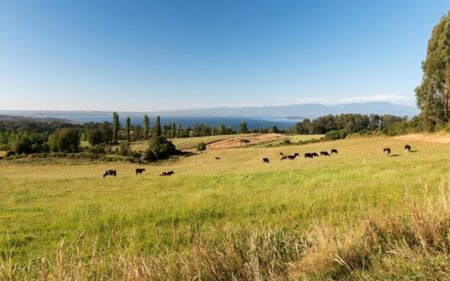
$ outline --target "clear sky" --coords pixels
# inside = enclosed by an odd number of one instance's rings
[[[449,0],[311,0],[307,1],[293,0],[191,0],[132,1],[92,0],[1,0],[0,5],[0,110],[99,110],[144,111],[225,106],[271,105],[301,103],[337,103],[357,101],[384,100],[402,104],[414,105],[414,88],[420,83],[422,75],[420,65],[425,56],[427,42],[433,27],[450,8]]]

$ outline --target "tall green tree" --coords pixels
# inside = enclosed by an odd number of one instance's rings
[[[146,115],[144,115],[143,122],[143,133],[144,139],[148,139],[149,135],[150,123],[149,117]]]
[[[118,141],[118,137],[121,125],[120,126],[119,116],[117,112],[114,112],[113,115],[113,143],[117,143]]]
[[[177,128],[176,129],[176,137],[179,138],[181,137],[182,133],[182,129],[181,124],[178,124]]]
[[[160,116],[157,116],[156,118],[155,131],[155,135],[158,136],[158,137],[162,135],[161,123],[160,122]]]
[[[176,136],[176,124],[173,122],[172,121],[171,128],[171,138],[175,138]]]
[[[126,131],[127,141],[130,142],[131,140],[131,122],[130,117],[127,117],[126,120]]]
[[[428,44],[426,60],[422,62],[423,75],[422,84],[416,88],[416,99],[418,107],[421,109],[421,117],[429,126],[446,123],[450,120],[450,95],[449,91],[450,83],[450,10],[447,15],[442,17],[438,24],[434,28]]]

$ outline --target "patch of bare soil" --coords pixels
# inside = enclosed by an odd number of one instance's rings
[[[256,134],[243,136],[239,136],[232,138],[226,139],[212,143],[207,145],[207,149],[222,149],[242,147],[255,144],[276,140],[284,138],[284,135],[280,134],[270,133],[272,134]]]
[[[440,134],[412,134],[400,136],[395,137],[394,139],[408,141],[414,141],[431,143],[440,144],[449,144],[450,142],[450,134],[446,134],[442,133]]]

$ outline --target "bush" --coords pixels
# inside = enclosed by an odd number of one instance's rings
[[[343,139],[348,135],[348,131],[344,129],[340,130],[334,130],[330,131],[325,134],[325,139],[330,140],[336,140]]]
[[[203,142],[199,142],[201,143],[198,143],[196,147],[198,151],[202,151],[206,150],[206,144]]]
[[[93,146],[104,143],[105,142],[103,138],[102,132],[98,129],[92,129],[94,130],[90,130],[88,136],[88,141],[91,146]]]
[[[119,154],[120,155],[124,156],[128,156],[130,154],[130,150],[128,142],[125,142],[120,145]]]
[[[47,139],[45,135],[34,133],[30,133],[26,132],[26,133],[17,134],[11,145],[11,150],[18,154],[18,155],[23,154],[39,153],[48,151],[48,147],[46,143]]]
[[[391,136],[399,135],[403,134],[407,134],[410,130],[409,125],[408,127],[408,122],[404,120],[400,121],[398,121],[391,124],[390,124],[384,128],[383,127],[383,131],[386,135]]]
[[[165,137],[156,135],[151,138],[148,150],[146,152],[146,157],[148,156],[150,157],[145,160],[152,161],[157,160],[164,159],[168,158],[171,155],[175,155],[179,153],[179,152],[175,147],[172,142],[168,141]]]
[[[103,146],[95,145],[96,146],[89,147],[87,150],[87,152],[95,154],[105,154],[106,152]]]
[[[50,135],[49,140],[49,145],[52,152],[77,152],[79,149],[80,141],[80,137],[78,131],[74,129],[70,128],[63,128],[57,130],[54,134]]]
[[[287,145],[291,144],[291,141],[288,139],[284,139],[283,142],[283,144]]]
[[[360,130],[358,133],[362,136],[365,136],[370,135],[371,131],[370,133],[370,130],[366,129],[362,129],[364,130]]]
[[[446,132],[450,133],[450,123],[448,124],[447,125],[445,129]]]

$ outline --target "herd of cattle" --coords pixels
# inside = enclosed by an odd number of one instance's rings
[[[117,176],[117,171],[112,169],[108,169],[110,170],[106,170],[103,175],[103,178],[107,176]],[[135,169],[136,175],[141,175],[142,173],[146,171],[146,169],[142,168],[137,168]],[[174,171],[166,171],[162,173],[161,172],[160,176],[170,176],[174,174]]]
[[[334,154],[338,154],[338,149],[332,149],[328,151],[320,151],[320,153],[312,152],[304,153],[304,158],[310,158],[310,159],[321,156],[327,156],[329,157]],[[280,156],[281,156],[280,160],[293,160],[297,157],[301,157],[299,153],[295,153],[291,155],[286,155],[280,151]],[[110,169],[104,172],[103,177],[110,176],[117,176],[117,171]],[[392,152],[391,148],[387,147],[383,149],[383,153],[387,156],[390,156],[391,152]],[[140,175],[147,170],[143,168],[135,168],[136,175]],[[174,171],[165,171],[159,175],[162,176],[170,176],[174,174]],[[411,147],[408,143],[403,147],[406,153],[412,152]],[[262,158],[263,163],[270,163],[269,158]],[[220,160],[220,157],[215,156],[215,160]]]

